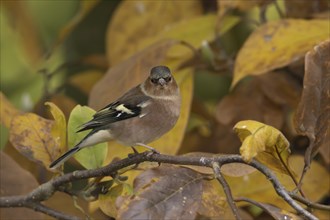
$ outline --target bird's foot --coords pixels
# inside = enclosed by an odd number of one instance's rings
[[[138,154],[138,152],[132,145],[131,147],[133,151],[133,153],[128,154],[128,157],[131,158]]]
[[[154,148],[142,143],[137,143],[137,145],[142,146],[150,150],[152,154],[160,154],[160,152]]]
[[[152,155],[153,154],[160,154],[160,152],[154,148],[151,147],[142,143],[137,143],[137,145],[142,146],[150,150],[147,155],[148,157]],[[158,163],[159,167],[161,164],[159,161]]]

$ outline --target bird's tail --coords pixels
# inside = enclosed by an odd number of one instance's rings
[[[70,157],[81,149],[78,143],[78,145],[73,148],[72,148],[65,153],[57,159],[50,164],[49,168],[54,169],[58,167],[70,158]]]

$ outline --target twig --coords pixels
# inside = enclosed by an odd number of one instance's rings
[[[203,166],[212,168],[214,162],[219,163],[220,168],[223,164],[234,163],[246,163],[241,157],[240,155],[224,155],[216,157],[200,157],[174,156],[158,154],[151,154],[148,150],[147,152],[136,154],[131,157],[116,161],[104,167],[98,169],[75,171],[55,178],[41,185],[25,196],[9,196],[0,198],[0,207],[9,207],[13,206],[18,207],[22,207],[22,201],[27,200],[37,202],[45,201],[50,197],[62,186],[68,183],[78,180],[110,175],[121,169],[129,166],[147,161],[151,162],[166,163],[181,165],[190,165]],[[272,183],[278,195],[279,195],[293,208],[306,219],[317,220],[317,218],[309,212],[304,209],[296,202],[291,198],[288,192],[281,184],[275,175],[264,165],[253,159],[248,165],[249,165],[255,168],[265,175],[268,180]]]
[[[239,214],[239,212],[234,200],[229,186],[227,182],[223,176],[220,171],[220,167],[218,163],[214,162],[213,165],[213,169],[215,176],[222,186],[226,195],[227,201],[234,215],[237,220],[241,220],[242,219]]]
[[[307,199],[292,192],[289,192],[289,194],[293,199],[298,201],[304,204],[309,207],[317,209],[330,211],[330,206],[317,203],[311,201]]]
[[[27,196],[15,196],[10,199],[5,199],[4,201],[4,205],[1,201],[1,207],[15,208],[16,207],[24,207],[32,209],[35,211],[44,213],[57,219],[70,220],[74,220],[79,219],[78,217],[65,214],[61,212],[45,206],[39,202],[32,201],[27,198]]]

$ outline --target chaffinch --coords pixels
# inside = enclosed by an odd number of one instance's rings
[[[165,66],[156,66],[151,69],[150,76],[141,84],[131,89],[116,101],[108,105],[96,113],[90,121],[82,125],[79,131],[91,130],[78,144],[50,164],[50,168],[57,168],[74,154],[83,148],[114,139],[123,144],[134,148],[134,146],[143,146],[155,151],[155,149],[145,145],[159,138],[173,128],[177,121],[180,113],[181,99],[179,89],[176,82],[171,73],[169,68]]]

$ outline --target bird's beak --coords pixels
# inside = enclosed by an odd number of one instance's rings
[[[158,83],[162,86],[164,86],[166,83],[165,79],[161,78],[158,80]]]

